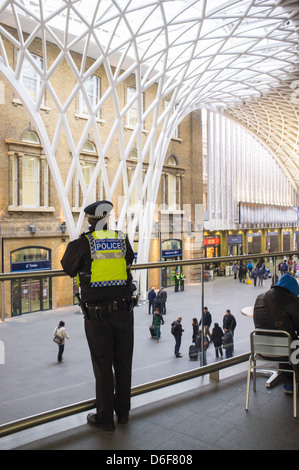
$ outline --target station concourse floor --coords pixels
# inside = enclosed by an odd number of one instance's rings
[[[258,375],[256,394],[251,389],[249,411],[245,412],[247,362],[221,371],[219,381],[212,380],[208,376],[195,379],[133,398],[129,422],[123,426],[117,423],[113,432],[105,432],[86,424],[86,412],[7,436],[0,439],[0,450],[101,450],[112,456],[119,451],[125,451],[131,456],[143,451],[153,454],[160,451],[179,452],[206,450],[299,450],[299,418],[293,418],[292,397],[283,393],[281,383],[270,389],[264,386],[268,376]],[[94,396],[94,382],[87,350],[83,342],[78,352],[78,343],[82,335],[77,307],[71,307],[63,311],[70,340],[66,347],[64,364],[50,366],[50,358],[53,353],[52,346],[37,357],[28,347],[28,335],[39,334],[41,338],[39,348],[52,326],[62,316],[62,309],[26,315],[8,320],[0,326],[0,338],[5,344],[6,361],[0,368],[2,375],[0,387],[1,424],[46,410],[89,399]],[[167,309],[161,340],[159,344],[147,337],[149,320],[147,304],[137,307],[135,315],[135,351],[142,342],[144,355],[135,359],[135,384],[144,383],[200,365],[190,360],[188,364],[187,352],[190,341],[191,323],[196,306],[200,305],[200,286],[186,286],[185,292],[174,294],[169,290]],[[265,282],[263,288],[242,285],[230,278],[220,278],[205,285],[205,298],[215,321],[220,323],[226,308],[230,308],[237,318],[238,338],[235,343],[235,355],[249,351],[249,332],[253,329],[252,320],[240,314],[240,305],[251,305],[257,294],[269,288],[270,282]],[[173,339],[169,333],[171,321],[182,314],[185,339],[182,348],[183,358],[178,360],[173,357]],[[33,374],[41,361],[48,365],[40,370],[40,376]],[[54,384],[58,373],[59,380],[66,379],[65,385]],[[212,362],[214,351],[209,347],[208,363]],[[20,363],[20,355],[28,354],[28,360]],[[72,395],[74,389],[80,394],[80,400]],[[14,373],[8,368],[11,362]],[[17,388],[24,392],[17,395]],[[65,403],[59,399],[65,395]],[[45,389],[38,388],[43,383]]]

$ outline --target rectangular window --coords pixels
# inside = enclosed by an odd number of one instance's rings
[[[18,192],[19,194],[18,188],[19,184],[18,183],[18,157],[15,155],[14,155],[12,163],[12,204],[15,206],[19,205],[19,201]]]
[[[48,166],[45,160],[40,160],[39,156],[29,155],[23,155],[22,157],[14,155],[11,162],[12,181],[11,182],[11,201],[12,207],[37,208],[41,206],[45,208],[48,207],[49,202],[48,173]]]
[[[171,174],[168,174],[168,210],[176,210],[177,206],[177,200],[176,202],[177,197],[176,182],[176,176]]]
[[[38,207],[40,203],[40,171],[39,158],[34,156],[24,155],[22,158],[22,205],[25,207]]]
[[[135,183],[135,185],[131,194],[130,203],[131,206],[136,206],[138,202],[138,192],[137,183]],[[128,181],[129,185],[131,184],[134,174],[135,169],[130,169],[132,168],[128,169]]]
[[[176,126],[173,133],[172,137],[176,139],[180,138],[179,137],[179,128],[180,127]],[[175,112],[176,108],[176,106],[173,106],[170,112],[169,120],[171,118]],[[170,105],[170,101],[166,100],[164,102],[164,109],[165,109]]]
[[[21,80],[26,89],[28,93],[31,97],[34,102],[36,102],[41,86],[41,77],[33,66],[26,57],[24,58],[21,75]],[[43,60],[41,57],[31,54],[31,55],[37,66],[43,72]],[[43,97],[41,104],[44,104],[44,99]]]
[[[94,110],[97,105],[99,101],[100,95],[100,78],[93,75],[91,75],[87,80],[85,83],[85,89],[88,96],[89,101],[93,110]],[[84,98],[81,91],[80,91],[79,96],[79,114],[88,115],[89,115],[88,107]],[[99,118],[99,111],[96,113],[96,117]]]
[[[88,189],[95,169],[95,164],[88,162],[81,162],[81,167],[85,183]],[[82,194],[82,191],[80,191],[80,184],[78,175],[77,174],[76,181],[75,202],[75,207],[78,208],[82,205],[80,194]],[[94,184],[90,192],[89,199],[91,202],[96,200],[96,184]]]
[[[137,97],[136,99],[131,105],[127,112],[127,116],[126,121],[127,126],[134,127],[136,126],[138,119],[138,118]],[[136,93],[136,89],[131,87],[127,87],[127,105],[133,98],[133,97]]]

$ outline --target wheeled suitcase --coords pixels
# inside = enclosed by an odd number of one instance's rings
[[[152,324],[149,328],[150,332],[152,338],[156,339],[156,335],[155,330],[153,325]]]
[[[189,347],[189,356],[190,360],[198,360],[198,348],[193,344],[192,343]]]

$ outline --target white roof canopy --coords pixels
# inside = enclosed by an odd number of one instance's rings
[[[154,202],[158,176],[173,129],[191,111],[204,107],[224,113],[246,126],[261,138],[288,170],[295,184],[299,184],[299,0],[42,0],[5,0],[0,3],[0,34],[20,50],[17,66],[13,70],[6,55],[4,43],[0,41],[0,73],[9,79],[31,113],[29,100],[22,93],[22,89],[17,83],[24,58],[31,59],[27,49],[36,37],[42,40],[45,65],[47,52],[46,41],[55,44],[60,52],[55,61],[43,69],[42,78],[63,117],[59,125],[64,125],[65,111],[74,96],[97,67],[104,65],[110,86],[99,105],[112,96],[114,101],[115,122],[107,141],[101,143],[99,135],[96,144],[103,159],[114,132],[121,134],[121,121],[126,111],[118,106],[116,89],[129,75],[135,74],[136,94],[133,99],[140,103],[141,93],[157,83],[157,96],[147,109],[138,108],[138,124],[128,146],[122,144],[120,168],[108,190],[112,196],[134,141],[138,140],[138,160],[141,165],[145,154],[150,152],[150,164],[141,191]],[[51,76],[65,58],[77,81],[77,85],[66,103],[61,103],[51,83]],[[142,149],[140,133],[144,119],[156,109],[154,127]],[[40,134],[48,160],[55,149],[55,142],[47,142],[48,136]],[[171,100],[169,109],[159,116],[159,103],[166,98]],[[83,135],[77,148],[69,135],[70,147],[73,155],[78,154],[84,142]],[[82,56],[80,67],[75,66],[71,51],[81,52]],[[164,141],[156,137],[155,131],[163,123]],[[91,117],[86,128],[85,137],[92,125],[95,131],[95,122]],[[7,25],[17,29],[17,39],[13,37]],[[60,198],[65,197],[66,188],[60,188]],[[92,65],[87,66],[88,58],[94,58]],[[133,183],[138,179],[139,165]],[[37,115],[34,124],[39,128]],[[126,187],[129,195],[133,188]],[[57,179],[57,188],[62,184]],[[56,171],[54,161],[52,171]]]

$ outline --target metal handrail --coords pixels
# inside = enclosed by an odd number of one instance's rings
[[[130,269],[134,271],[137,270],[150,269],[174,266],[182,266],[212,263],[232,262],[242,260],[265,258],[278,258],[286,256],[294,256],[299,255],[299,251],[286,251],[282,252],[264,253],[232,256],[186,259],[174,261],[162,261],[139,264],[133,264]],[[29,278],[52,277],[67,276],[63,269],[55,269],[53,270],[44,270],[20,272],[20,271],[9,273],[0,273],[0,282],[3,281],[13,280],[21,277],[22,279]]]
[[[96,398],[55,409],[39,414],[11,422],[0,426],[0,438],[37,426],[45,424],[93,409],[96,407]],[[159,379],[155,381],[132,387],[131,392],[131,398],[142,394],[147,393],[166,387],[209,374],[248,361],[250,354],[249,352],[232,358],[223,360],[213,364],[204,366],[175,375]]]

